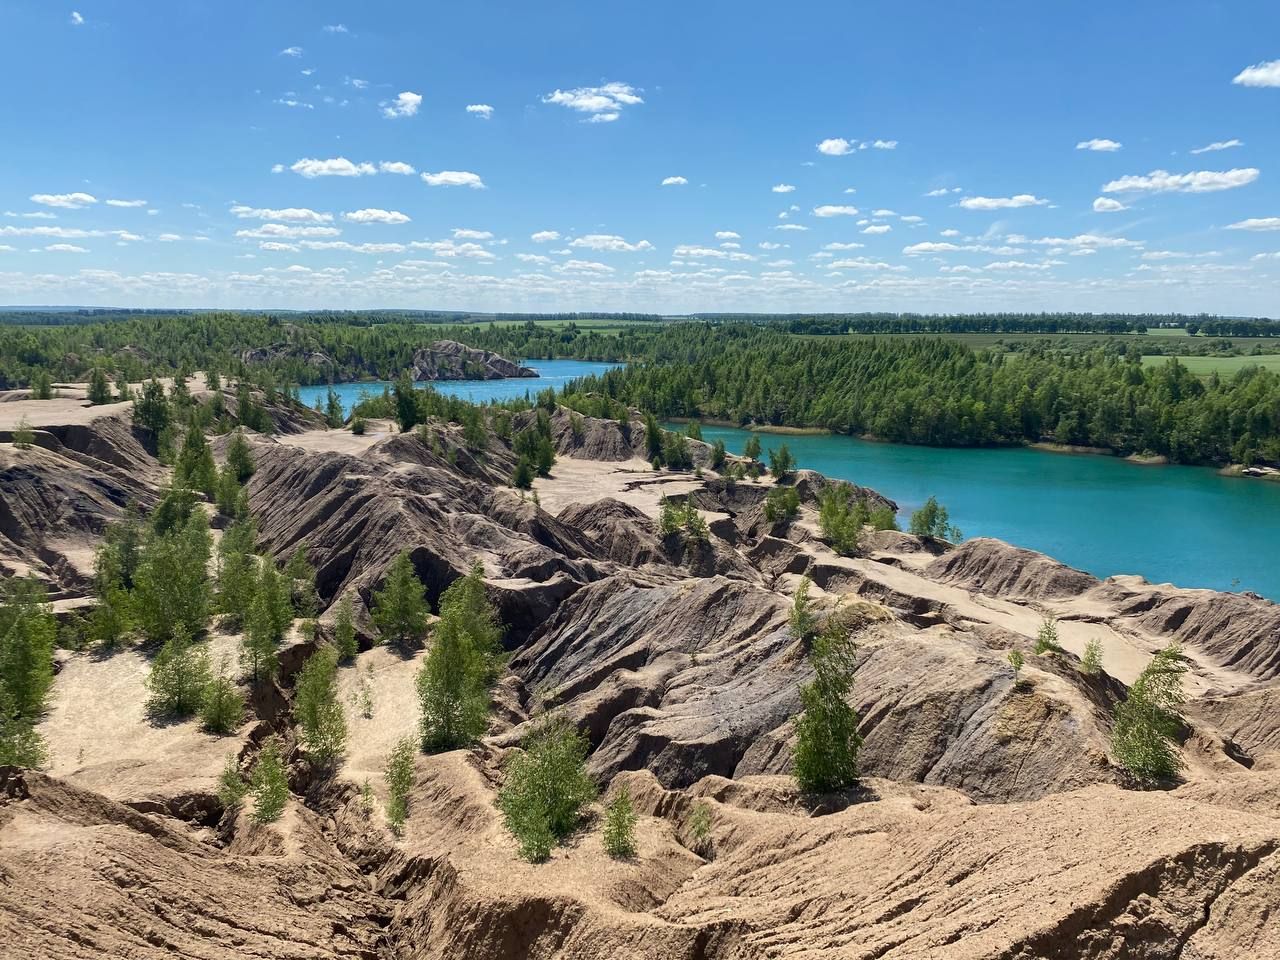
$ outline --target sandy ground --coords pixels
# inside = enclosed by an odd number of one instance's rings
[[[29,391],[17,390],[0,393],[0,430],[12,430],[24,415],[32,427],[85,425],[100,417],[131,413],[133,403],[129,401],[92,406],[87,401],[87,383],[62,383],[54,385],[55,397],[49,400],[28,400]],[[187,380],[188,390],[196,398],[209,393],[203,373],[198,373]],[[172,389],[173,378],[158,378],[168,391]],[[135,393],[142,387],[139,382],[130,384]],[[110,391],[115,395],[114,381]]]
[[[354,435],[347,429],[312,430],[276,437],[277,442],[297,447],[313,452],[334,452],[359,457],[363,456],[368,449],[380,440],[398,433],[393,421],[387,420],[367,420],[366,431],[363,435]]]
[[[702,483],[691,474],[654,471],[649,463],[639,458],[621,462],[580,460],[565,457],[557,459],[550,478],[536,478],[534,486],[543,509],[555,515],[571,504],[592,502],[609,497],[622,501],[654,517],[658,516],[660,497],[686,494],[701,487]]]
[[[340,769],[340,775],[357,783],[369,779],[380,797],[384,795],[382,779],[387,759],[393,746],[401,737],[417,735],[418,706],[414,678],[426,653],[419,651],[415,657],[406,658],[386,646],[378,646],[360,654],[353,665],[339,667],[338,689],[348,726],[347,755]],[[363,688],[367,685],[373,706],[371,719],[364,717],[359,702]]]
[[[170,797],[211,790],[227,754],[241,749],[247,725],[238,736],[218,737],[201,732],[197,720],[154,725],[145,714],[146,680],[151,660],[134,649],[124,649],[103,659],[90,652],[70,656],[56,677],[49,700],[51,707],[37,730],[46,740],[49,756],[48,772],[118,800]],[[231,671],[235,670],[239,636],[215,634],[207,643],[215,672],[225,656]]]

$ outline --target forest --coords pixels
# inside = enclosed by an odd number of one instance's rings
[[[715,418],[741,424],[817,427],[898,442],[943,446],[997,445],[1044,441],[1107,448],[1121,454],[1157,454],[1182,463],[1252,462],[1280,458],[1280,375],[1248,366],[1229,379],[1197,377],[1175,359],[1145,369],[1135,349],[1097,347],[1077,354],[1035,347],[1016,354],[979,350],[942,338],[804,341],[757,326],[669,326],[646,362],[576,382],[571,392],[635,406],[661,417]]]

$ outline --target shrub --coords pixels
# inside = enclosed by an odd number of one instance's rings
[[[110,382],[105,372],[99,367],[94,367],[91,372],[88,383],[87,397],[91,405],[101,405],[111,402]]]
[[[912,513],[910,524],[910,532],[915,536],[958,542],[964,538],[961,531],[949,522],[949,515],[947,509],[938,503],[935,497],[931,496],[922,508]]]
[[[801,689],[801,698],[804,710],[796,722],[797,741],[794,752],[794,775],[800,789],[807,793],[824,793],[846,788],[858,780],[857,754],[862,742],[858,730],[859,714],[846,702],[852,688],[855,667],[854,646],[846,628],[834,616],[814,642],[809,658],[816,678]]]
[[[704,801],[699,801],[693,808],[686,827],[690,839],[689,848],[699,855],[705,858],[712,852],[712,836],[711,807]]]
[[[770,466],[770,473],[777,479],[781,479],[794,470],[796,465],[795,460],[786,444],[782,444],[777,450],[770,449],[768,453]]]
[[[667,497],[661,496],[660,503],[659,533],[664,537],[680,530],[682,518],[680,509]]]
[[[29,449],[33,446],[35,437],[30,421],[24,414],[19,419],[14,429],[12,436],[12,442],[16,448],[24,450]]]
[[[757,434],[752,434],[748,439],[744,447],[744,456],[752,460],[759,460],[761,453],[761,442]]]
[[[1015,686],[1020,682],[1020,672],[1025,664],[1025,657],[1023,653],[1016,649],[1008,651],[1007,660],[1013,670]]]
[[[181,718],[191,716],[201,709],[212,681],[212,674],[207,652],[202,645],[193,644],[189,633],[183,623],[173,625],[171,637],[164,644],[154,659],[146,684],[150,695],[147,702],[148,711],[155,716]]]
[[[393,748],[388,760],[384,776],[388,791],[388,800],[386,813],[393,830],[398,835],[402,829],[408,814],[408,798],[413,784],[415,745],[412,738],[406,737],[398,741]]]
[[[1131,687],[1126,700],[1117,707],[1111,743],[1112,751],[1121,767],[1141,783],[1147,784],[1172,777],[1184,765],[1178,752],[1177,735],[1183,721],[1178,711],[1185,699],[1182,684],[1187,668],[1187,659],[1175,643],[1156,653]]]
[[[228,734],[238,728],[243,718],[244,708],[244,700],[234,684],[224,673],[213,679],[206,689],[205,696],[200,708],[200,719],[206,732],[222,735]]]
[[[295,689],[294,714],[301,728],[301,738],[308,752],[319,766],[328,767],[340,756],[345,748],[347,733],[345,718],[336,691],[336,671],[337,655],[333,648],[326,645],[310,657],[304,664],[299,674]]]
[[[358,648],[351,600],[349,595],[344,594],[339,601],[334,621],[334,642],[340,663],[353,660],[358,653]]]
[[[1052,652],[1063,652],[1059,642],[1055,619],[1045,618],[1038,631],[1034,647],[1034,652],[1037,656]]]
[[[241,429],[237,429],[232,435],[226,449],[226,465],[233,473],[238,483],[243,484],[252,476],[256,468],[251,449]]]
[[[365,418],[357,416],[352,419],[350,426],[351,433],[357,436],[361,436],[365,434],[367,427]]]
[[[819,522],[823,535],[838,554],[848,556],[856,552],[863,527],[870,517],[864,500],[855,500],[852,488],[843,484],[832,484],[825,488],[819,498]]]
[[[628,858],[634,855],[636,847],[635,830],[637,819],[628,789],[624,786],[614,792],[606,807],[603,834],[603,843],[606,853],[611,857],[617,859]]]
[[[47,751],[43,740],[35,731],[33,723],[18,714],[8,693],[0,685],[0,766],[8,765],[26,768],[39,768],[47,762]]]
[[[1081,664],[1081,672],[1090,675],[1096,674],[1101,670],[1102,650],[1102,643],[1096,638],[1092,638],[1086,644]]]
[[[277,737],[273,736],[265,741],[260,751],[250,782],[250,790],[254,797],[254,819],[259,823],[268,823],[277,820],[283,812],[289,796],[287,778],[281,754],[281,746]]]
[[[224,808],[230,811],[238,808],[249,790],[249,786],[243,781],[239,764],[234,753],[227,755],[223,768],[219,776],[217,794]]]
[[[811,584],[809,577],[803,577],[797,586],[794,598],[789,621],[791,632],[794,639],[804,642],[811,638],[817,632],[818,622],[817,617],[812,608],[812,603],[808,595]]]
[[[57,624],[47,600],[44,586],[34,578],[15,578],[4,584],[0,591],[0,705],[6,715],[22,724],[34,724],[43,712],[46,695],[53,682],[53,655],[57,634]]]
[[[527,738],[523,752],[515,756],[508,766],[506,782],[499,793],[498,802],[507,828],[520,843],[520,856],[532,862],[540,862],[547,859],[553,846],[577,828],[582,809],[595,797],[595,786],[585,771],[585,762],[589,747],[588,743],[567,720],[558,717],[543,720]]]
[[[791,520],[797,515],[800,503],[799,495],[794,487],[774,487],[767,493],[764,508],[764,514],[766,521],[772,523]]]
[[[532,463],[526,455],[520,455],[512,479],[512,486],[518,489],[529,490],[533,485],[535,475]]]
[[[869,521],[875,530],[879,531],[888,530],[898,530],[899,528],[894,510],[888,506],[880,506],[871,511]]]

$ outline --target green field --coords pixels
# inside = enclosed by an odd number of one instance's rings
[[[1166,328],[1152,327],[1147,330],[1147,336],[1178,337],[1185,337],[1189,336],[1185,328]]]
[[[1191,371],[1200,376],[1208,376],[1215,371],[1222,377],[1228,377],[1247,366],[1260,366],[1280,373],[1280,355],[1273,355],[1259,356],[1182,356],[1177,359]],[[1172,358],[1162,355],[1147,355],[1142,358],[1145,366],[1156,366],[1167,362]]]

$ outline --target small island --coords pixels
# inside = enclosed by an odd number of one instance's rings
[[[411,368],[411,376],[416,381],[490,380],[514,378],[535,378],[540,375],[532,368],[521,366],[489,350],[473,348],[453,340],[437,340],[427,347],[421,348],[415,352]]]

